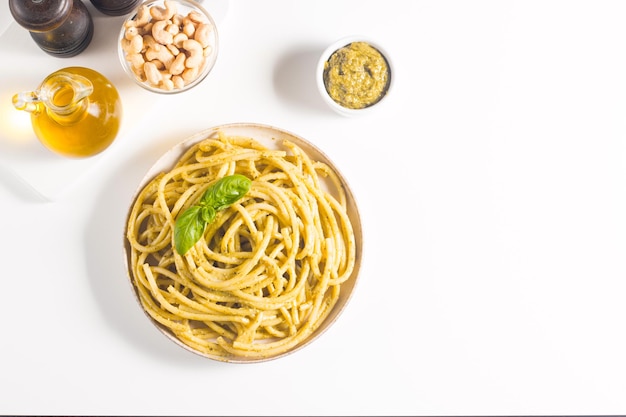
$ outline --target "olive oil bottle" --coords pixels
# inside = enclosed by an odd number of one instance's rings
[[[13,96],[13,104],[16,109],[30,112],[33,130],[41,143],[53,152],[67,157],[82,158],[95,155],[105,150],[116,138],[121,124],[122,112],[121,100],[117,90],[106,77],[94,70],[83,67],[66,67],[47,76],[36,91],[18,93]]]

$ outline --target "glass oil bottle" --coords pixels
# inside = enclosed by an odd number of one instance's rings
[[[41,143],[53,152],[67,157],[82,158],[96,155],[109,147],[118,134],[122,116],[122,104],[118,91],[106,77],[94,70],[83,67],[67,67],[54,72],[45,78],[36,91],[16,93],[13,97],[14,108],[31,113],[31,122],[34,132]]]

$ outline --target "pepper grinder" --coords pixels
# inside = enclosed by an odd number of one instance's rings
[[[81,0],[9,0],[10,11],[17,23],[29,31],[32,38],[43,51],[53,56],[60,57],[71,57],[79,54],[89,45],[93,36],[94,26],[91,14]]]
[[[101,12],[108,15],[113,16],[118,16],[125,15],[129,13],[135,9],[143,0],[90,0],[93,6]]]

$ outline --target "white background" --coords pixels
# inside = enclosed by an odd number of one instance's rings
[[[7,170],[0,170],[1,341],[0,346],[0,414],[256,414],[430,414],[625,414],[626,406],[626,1],[373,1],[353,0],[281,1],[233,0],[220,27],[221,45],[217,66],[201,86],[183,95],[156,98],[142,118],[126,121],[125,131],[90,170],[72,180],[52,201],[45,201]],[[125,215],[138,182],[155,160],[171,146],[206,127],[233,122],[259,122],[292,131],[317,145],[340,167],[358,200],[364,231],[364,255],[357,289],[347,309],[329,331],[305,349],[275,361],[244,365],[219,363],[191,354],[165,338],[150,324],[134,300],[125,272],[122,249]],[[323,49],[334,40],[357,33],[373,38],[388,50],[395,66],[395,87],[386,106],[366,118],[346,119],[327,109],[316,92],[313,70]],[[105,71],[126,95],[142,94],[115,65]],[[31,67],[21,82],[35,86],[48,74]],[[61,67],[74,61],[52,58]]]

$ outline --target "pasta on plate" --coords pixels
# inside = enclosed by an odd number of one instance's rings
[[[141,305],[149,316],[191,351],[220,360],[239,357],[251,360],[276,357],[305,342],[329,315],[338,300],[342,285],[353,275],[357,250],[353,226],[346,210],[346,191],[336,172],[326,163],[312,160],[300,146],[287,140],[282,141],[283,149],[271,149],[251,137],[228,135],[219,130],[215,136],[205,138],[189,147],[171,170],[158,174],[140,190],[130,211],[126,231],[130,277]],[[177,217],[200,199],[205,190],[219,179],[232,174],[244,175],[251,180],[250,189],[240,200],[219,212],[196,244],[182,256],[174,249],[174,227]]]

